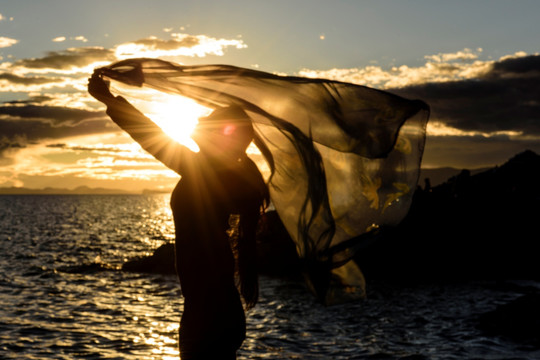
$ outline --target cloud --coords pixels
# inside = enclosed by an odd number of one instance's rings
[[[10,68],[16,71],[21,71],[25,72],[34,71],[46,71],[46,72],[79,70],[97,62],[112,61],[116,59],[112,50],[107,49],[100,47],[82,47],[80,48],[70,48],[64,51],[56,52],[48,52],[45,56],[40,58],[24,59],[16,61]]]
[[[76,80],[59,77],[35,76],[22,76],[7,72],[5,73],[0,73],[0,92],[8,93],[13,92],[33,93],[40,92],[56,87],[63,88],[70,86],[76,86],[77,82]]]
[[[52,144],[47,144],[46,147],[49,148],[55,148],[64,150],[77,151],[92,152],[102,154],[116,154],[120,153],[129,154],[134,152],[134,147],[132,143],[124,144],[100,144],[84,145],[75,144],[57,143]],[[146,158],[153,158],[145,152],[142,153],[148,155],[142,157]],[[134,157],[125,155],[125,159],[126,158],[132,159]],[[138,157],[140,157],[138,153]]]
[[[432,110],[427,148],[436,152],[427,151],[425,159],[450,161],[452,149],[460,160],[467,160],[467,151],[485,151],[485,158],[501,153],[497,145],[513,151],[524,146],[540,152],[540,127],[537,114],[540,109],[540,56],[520,52],[502,57],[498,60],[482,59],[482,48],[424,56],[425,63],[418,66],[397,66],[385,68],[376,64],[361,68],[317,70],[303,69],[297,75],[334,79],[384,89],[409,98],[418,98],[427,102]],[[118,130],[101,111],[94,110],[90,107],[97,104],[86,95],[86,77],[97,66],[131,56],[165,57],[223,55],[228,48],[241,49],[247,46],[241,39],[222,39],[201,35],[191,35],[166,32],[164,38],[150,37],[121,44],[111,49],[96,47],[77,47],[46,53],[43,57],[0,63],[0,91],[7,97],[9,93],[22,92],[28,94],[29,99],[7,102],[0,106],[0,155],[17,153],[37,142],[52,141],[62,144],[66,137],[83,135],[112,133]],[[79,148],[71,145],[63,150],[90,152],[108,157],[119,157],[113,149]],[[70,37],[75,41],[86,41],[85,37]],[[17,41],[9,38],[12,46]]]
[[[170,38],[166,40],[155,37],[150,37],[118,45],[112,49],[108,49],[101,47],[75,47],[60,51],[47,52],[44,57],[17,60],[13,63],[6,62],[0,65],[0,69],[13,74],[22,75],[30,73],[59,73],[66,74],[91,72],[94,67],[128,57],[135,56],[139,57],[188,56],[224,55],[224,48],[231,47],[240,49],[247,47],[242,40],[217,39],[203,35],[194,35],[171,33]],[[0,37],[0,47],[13,45],[18,40]],[[70,38],[77,41],[88,42],[83,35]],[[61,42],[66,40],[66,36],[59,36],[52,41]]]
[[[380,66],[371,65],[363,68],[355,68],[319,70],[302,69],[298,75],[315,78],[324,78],[353,83],[383,89],[398,88],[427,83],[440,83],[445,82],[471,79],[476,78],[490,71],[494,61],[484,61],[476,60],[482,50],[479,48],[475,52],[469,49],[465,49],[454,53],[442,53],[435,55],[430,55],[423,57],[428,60],[424,65],[416,67],[412,67],[405,65],[391,67],[390,69],[385,69]]]
[[[540,112],[540,55],[528,55],[522,52],[503,57],[497,61],[491,60],[482,61],[478,59],[481,49],[475,51],[466,49],[453,53],[443,53],[424,57],[429,61],[418,67],[400,66],[385,70],[378,66],[368,66],[364,68],[340,69],[332,69],[324,71],[302,70],[300,74],[304,76],[327,78],[380,88],[410,98],[417,98],[425,101],[431,106],[432,114],[429,129],[434,136],[498,136],[504,134],[516,139],[523,137],[540,136],[540,122],[538,116]]]
[[[4,102],[4,105],[28,105],[45,103],[51,101],[52,99],[51,97],[43,95],[37,95],[39,96],[34,96],[29,99],[25,100],[16,100]]]
[[[442,164],[449,166],[475,168],[501,164],[513,155],[526,149],[540,153],[540,55],[535,55],[505,57],[501,60],[493,62],[488,71],[475,78],[437,83],[421,84],[387,90],[409,98],[419,98],[430,104],[432,111],[431,119],[428,125],[428,139],[423,164],[434,166]]]
[[[13,161],[12,156],[28,146],[31,142],[23,135],[17,135],[9,137],[4,135],[0,135],[0,169],[7,165],[11,165],[15,162]],[[0,129],[1,127],[1,121],[0,123]]]
[[[91,111],[72,108],[50,106],[32,105],[19,106],[10,104],[12,105],[8,105],[0,106],[0,118],[4,119],[8,118],[11,122],[14,119],[37,120],[53,124],[54,125],[70,125],[72,126],[86,120],[106,117],[102,111]]]
[[[20,149],[30,145],[35,145],[47,140],[60,139],[91,134],[103,134],[120,131],[107,119],[82,121],[75,125],[62,124],[58,125],[53,125],[52,123],[38,120],[32,120],[28,119],[16,121],[0,119],[0,127],[2,130],[2,134],[0,150],[0,158],[10,155],[6,151]]]
[[[6,96],[4,98],[9,98],[11,93],[25,93],[33,97],[36,94],[42,94],[46,91],[51,91],[55,93],[57,97],[66,96],[68,93],[74,99],[78,99],[79,95],[73,91],[80,91],[86,88],[86,74],[79,78],[63,77],[41,76],[23,76],[8,72],[4,73],[0,73],[0,96],[3,92]]]
[[[72,40],[84,42],[88,42],[88,40],[86,37],[82,36],[76,36],[74,37],[70,37],[70,40]],[[67,40],[68,39],[64,36],[60,36],[53,39],[51,40],[54,42],[63,42]]]
[[[50,51],[39,57],[0,62],[0,94],[5,99],[17,99],[0,104],[0,183],[21,186],[42,186],[51,182],[55,184],[69,178],[77,186],[86,181],[104,181],[111,187],[113,179],[121,179],[124,183],[134,185],[137,179],[148,182],[146,187],[171,186],[177,179],[178,175],[166,168],[145,152],[126,135],[122,137],[119,128],[101,111],[96,110],[98,104],[86,92],[86,78],[95,68],[129,56],[142,56],[161,57],[223,55],[227,48],[246,48],[244,42],[238,39],[228,40],[199,35],[178,34],[167,32],[166,39],[151,37],[121,44],[109,49],[101,47],[73,47],[60,51]],[[69,37],[59,36],[51,40],[58,43],[69,41],[88,42],[84,36]],[[0,36],[0,47],[12,46],[18,41]],[[102,144],[103,139],[108,139],[109,144]]]
[[[0,129],[2,129],[2,140],[0,148],[0,155],[5,155],[6,149],[22,148],[30,143],[36,143],[45,139],[59,139],[74,136],[101,133],[114,132],[119,130],[105,116],[104,112],[61,107],[28,104],[24,102],[15,102],[0,107]]]
[[[142,150],[138,144],[132,142],[124,143],[130,137],[121,133],[86,135],[63,139],[63,143],[36,143],[28,142],[19,146],[15,144],[4,152],[10,157],[0,158],[0,186],[21,186],[42,188],[46,186],[61,187],[75,187],[85,184],[89,186],[101,186],[127,189],[132,187],[140,190],[145,187],[164,186],[168,188],[172,187],[177,180],[178,176]]]
[[[6,19],[7,18],[0,13],[0,22]],[[10,16],[9,21],[13,21],[13,19],[15,18],[11,17]]]
[[[450,81],[442,83],[430,83],[414,85],[389,90],[400,95],[411,98],[419,98],[430,104],[432,109],[432,118],[434,123],[442,123],[449,128],[453,128],[465,132],[471,132],[485,136],[498,136],[504,133],[516,140],[521,137],[526,138],[536,137],[540,140],[540,61],[540,55],[533,55],[524,57],[510,58],[495,62],[491,65],[489,70],[475,78],[458,81]]]
[[[0,63],[0,93],[27,93],[30,99],[7,102],[0,106],[0,126],[3,138],[3,148],[7,148],[8,144],[14,144],[12,139],[17,136],[33,141],[49,138],[55,139],[87,133],[115,131],[116,129],[106,118],[103,112],[94,110],[89,106],[98,104],[86,94],[86,78],[95,67],[118,60],[130,50],[137,50],[136,55],[170,55],[203,56],[210,54],[222,54],[225,48],[230,47],[242,48],[246,45],[240,40],[217,39],[202,35],[170,34],[170,39],[165,40],[154,37],[143,39],[120,45],[112,49],[100,47],[75,47],[60,51],[51,51],[38,58],[19,59],[13,62]],[[87,41],[84,36],[71,37],[70,40]],[[65,41],[67,37],[61,36],[52,40],[57,42]],[[51,94],[44,93],[47,89]]]
[[[19,136],[13,138],[9,138],[3,135],[0,139],[0,154],[8,149],[16,149],[25,148],[28,142],[25,137]]]
[[[223,55],[226,48],[231,47],[240,49],[247,47],[242,40],[217,39],[203,35],[194,35],[171,33],[169,39],[163,39],[155,37],[150,37],[118,45],[111,49],[100,47],[74,47],[61,51],[49,51],[43,57],[22,59],[12,62],[0,63],[0,71],[11,76],[3,76],[12,86],[5,88],[0,88],[0,91],[20,92],[29,91],[39,91],[37,84],[47,84],[45,80],[38,78],[31,79],[26,82],[22,79],[23,76],[40,74],[45,75],[85,75],[91,73],[94,68],[128,57],[159,57],[194,56],[203,57],[209,55]],[[54,84],[50,81],[51,86],[78,86],[72,79],[65,77],[61,82]],[[0,37],[0,47],[13,45],[17,40]],[[88,42],[84,36],[70,37],[70,40]],[[56,42],[66,41],[66,36],[60,36],[52,40]],[[27,89],[21,88],[23,84],[35,86]],[[13,86],[18,83],[18,87]]]
[[[4,48],[12,46],[18,43],[19,42],[18,40],[6,37],[0,37],[0,48]]]
[[[446,62],[458,60],[471,60],[478,59],[479,55],[483,50],[482,48],[478,48],[476,53],[468,48],[462,50],[454,53],[441,53],[434,55],[428,55],[423,58],[425,58],[437,62]]]
[[[528,56],[524,53],[520,52],[515,54],[512,56],[505,56],[498,62],[494,63],[492,69],[483,77],[486,79],[507,79],[512,78],[516,79],[521,78],[536,78],[540,77],[540,55],[536,55]]]
[[[170,33],[171,38],[167,40],[160,39],[154,36],[122,44],[116,47],[116,54],[118,58],[125,58],[135,56],[157,57],[176,56],[203,57],[209,55],[214,55],[223,56],[225,48],[232,47],[240,49],[248,46],[241,40],[218,39],[202,35],[191,35],[179,33]]]
[[[434,55],[425,56],[426,62],[422,66],[412,67],[403,65],[386,69],[379,66],[368,66],[363,68],[335,69],[320,71],[303,69],[299,75],[322,78],[326,78],[379,88],[412,99],[420,99],[428,103],[432,109],[428,129],[428,139],[423,163],[429,166],[467,166],[472,168],[502,163],[516,153],[528,149],[540,152],[540,54],[531,55],[521,52],[504,56],[497,60],[480,60],[482,49],[464,49],[454,53],[441,53]]]
[[[57,78],[45,77],[32,76],[26,77],[20,76],[10,73],[0,73],[0,82],[4,81],[4,82],[12,84],[23,85],[37,85],[46,84],[54,82],[57,82],[61,79]],[[0,84],[0,90],[5,91],[2,87]]]

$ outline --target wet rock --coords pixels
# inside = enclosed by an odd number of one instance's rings
[[[169,274],[176,274],[175,265],[175,255],[174,244],[169,243],[163,245],[156,249],[152,255],[150,256],[131,260],[123,264],[122,270],[126,271],[135,272]]]

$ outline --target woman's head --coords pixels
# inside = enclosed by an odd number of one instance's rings
[[[228,153],[225,155],[242,155],[245,151],[253,139],[254,133],[250,118],[239,106],[230,106],[216,109],[207,117],[200,118],[197,126],[192,137],[197,143],[202,151],[214,153]]]

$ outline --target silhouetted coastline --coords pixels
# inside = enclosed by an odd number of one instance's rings
[[[16,187],[0,187],[0,195],[141,195],[139,194],[148,195],[170,193],[173,189],[144,189],[141,191],[131,191],[119,189],[97,187],[79,186],[73,189],[52,187],[38,188]]]
[[[540,211],[537,204],[540,199],[540,156],[531,151],[524,151],[502,165],[471,176],[467,169],[442,184],[431,188],[419,188],[416,192],[410,212],[401,224],[395,228],[385,230],[381,239],[359,253],[357,259],[367,278],[410,284],[422,281],[523,278],[540,279],[540,265],[537,260],[536,253],[538,238],[536,223],[540,217]]]
[[[536,260],[537,231],[533,227],[540,216],[540,211],[534,203],[540,201],[540,156],[531,151],[525,151],[517,155],[504,164],[473,175],[467,169],[435,187],[419,187],[416,192],[410,212],[398,227],[381,230],[376,241],[358,253],[356,259],[368,280],[388,281],[394,284],[408,285],[426,281],[519,278],[540,279],[540,265]],[[261,222],[258,235],[260,272],[264,274],[282,276],[297,276],[300,270],[299,260],[295,255],[295,248],[275,212],[268,212]],[[150,257],[132,260],[124,264],[124,270],[134,271],[174,273],[174,266],[172,245],[164,245]]]
[[[0,195],[122,195],[135,194],[135,193],[119,189],[101,188],[93,188],[86,186],[79,186],[73,189],[59,188],[48,187],[39,189],[20,187],[8,187],[0,188]]]

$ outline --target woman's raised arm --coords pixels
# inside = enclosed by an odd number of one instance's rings
[[[107,106],[107,113],[115,123],[125,131],[147,151],[157,159],[168,167],[181,175],[182,173],[182,168],[186,163],[194,154],[191,150],[175,141],[164,133],[162,129],[151,120],[134,107],[126,100],[120,96],[114,96],[110,91],[108,86],[98,74],[94,73],[89,80],[88,87],[88,91],[93,97],[102,102]]]

